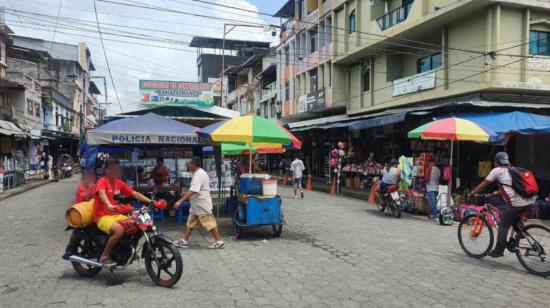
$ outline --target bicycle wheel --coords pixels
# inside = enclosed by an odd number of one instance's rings
[[[493,229],[484,217],[477,214],[472,214],[464,217],[461,221],[458,228],[458,237],[459,243],[462,249],[468,256],[480,259],[487,255],[493,246],[494,238]]]
[[[528,271],[533,274],[541,276],[550,276],[550,231],[547,227],[540,225],[527,225],[523,231],[523,237],[520,233],[516,235],[516,255],[521,265]]]

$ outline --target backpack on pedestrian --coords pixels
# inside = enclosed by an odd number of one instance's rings
[[[512,187],[516,193],[525,198],[531,198],[539,193],[539,189],[534,174],[529,170],[523,168],[515,167],[510,167],[509,169],[510,175],[512,179],[512,185],[500,184]]]

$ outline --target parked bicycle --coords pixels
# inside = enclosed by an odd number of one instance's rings
[[[507,248],[511,253],[515,253],[521,265],[530,273],[541,276],[550,276],[550,270],[549,253],[550,251],[550,229],[545,226],[538,224],[531,224],[525,225],[523,219],[518,219],[518,222],[513,226],[513,230],[509,236]],[[495,215],[495,211],[500,214],[500,210],[489,203],[485,203],[477,213],[472,213],[464,216],[459,224],[458,233],[458,238],[461,248],[468,256],[479,259],[485,257],[491,250],[495,241],[495,234],[493,230],[496,226],[499,215]],[[476,195],[485,198],[493,195]]]

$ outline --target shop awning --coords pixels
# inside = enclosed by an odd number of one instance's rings
[[[513,132],[523,134],[546,133],[550,133],[550,117],[529,113],[517,111],[512,112],[479,113],[471,114],[460,114],[455,116],[457,117],[464,118],[487,128],[498,134],[503,134]]]
[[[399,112],[394,114],[376,117],[374,118],[356,121],[349,123],[348,128],[350,130],[357,130],[375,127],[391,124],[397,123],[401,122],[405,120],[406,112]]]
[[[26,138],[27,134],[22,130],[14,123],[9,121],[4,120],[0,120],[0,134],[17,137]]]

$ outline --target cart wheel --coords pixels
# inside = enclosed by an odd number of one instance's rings
[[[275,237],[280,237],[281,233],[282,233],[283,225],[281,224],[279,225],[272,225],[273,232]]]

